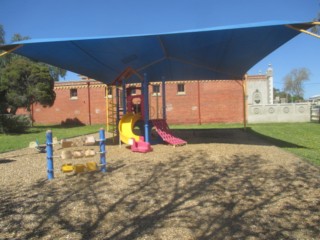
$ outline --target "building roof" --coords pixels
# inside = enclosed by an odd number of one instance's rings
[[[133,68],[139,75],[147,74],[149,81],[160,81],[163,76],[168,81],[200,79],[241,79],[251,67],[270,53],[300,33],[297,29],[309,29],[314,23],[296,23],[280,21],[269,22],[189,30],[173,32],[165,32],[154,34],[110,36],[72,39],[57,39],[27,40],[0,47],[3,50],[16,53],[38,61],[43,62],[93,78],[108,84],[113,82],[126,68]],[[139,82],[140,78],[132,77],[130,82]]]
[[[267,80],[267,75],[265,74],[261,74],[257,75],[249,75],[247,76],[247,80],[260,80],[258,81],[263,80]]]
[[[312,100],[320,99],[320,93],[319,95],[315,95],[310,97],[309,99]]]

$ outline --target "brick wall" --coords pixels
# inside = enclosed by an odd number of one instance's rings
[[[94,82],[71,82],[69,83],[57,83],[55,87],[56,99],[52,107],[43,107],[37,104],[33,105],[33,118],[36,123],[47,124],[59,124],[68,121],[76,121],[85,124],[90,124],[104,123],[106,122],[105,91],[105,85]],[[77,97],[70,97],[70,89],[77,89]],[[18,114],[24,114],[27,112],[23,109],[19,109]]]
[[[166,112],[168,122],[172,124],[195,123],[210,123],[221,122],[226,123],[239,122],[243,122],[243,93],[241,81],[227,80],[219,80],[215,81],[199,81],[178,82],[184,83],[185,89],[185,94],[178,94],[176,82],[167,82],[166,87]],[[33,105],[33,117],[36,123],[49,124],[59,124],[68,120],[76,120],[86,124],[106,123],[106,110],[105,85],[95,81],[77,81],[79,82],[56,83],[55,87],[56,97],[56,101],[52,107],[44,107],[37,105]],[[160,84],[160,93],[158,96],[152,92],[152,86],[149,87],[150,118],[162,118],[162,88]],[[70,89],[77,89],[77,97],[70,97]],[[25,111],[20,109],[18,113],[25,113]]]
[[[176,85],[172,83],[173,87],[168,84],[166,97],[167,107],[167,115],[169,123],[210,123],[221,122],[226,123],[239,122],[243,122],[243,94],[241,82],[235,81],[208,81],[204,82],[194,82],[185,84],[185,95],[178,95],[177,92]]]

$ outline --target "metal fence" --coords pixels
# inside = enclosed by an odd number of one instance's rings
[[[320,106],[318,105],[316,106],[312,106],[311,109],[311,115],[310,113],[311,120],[310,118],[311,122],[316,122],[320,123]]]

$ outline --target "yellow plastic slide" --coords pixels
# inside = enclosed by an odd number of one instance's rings
[[[137,141],[139,141],[139,136],[134,134],[133,131],[134,126],[137,121],[141,119],[141,114],[126,113],[121,119],[119,123],[119,129],[120,139],[123,143],[128,144],[129,144],[129,139],[133,138]]]

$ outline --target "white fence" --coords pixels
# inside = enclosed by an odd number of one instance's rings
[[[310,112],[311,107],[310,103],[296,103],[292,104],[284,104],[262,105],[248,105],[248,123],[261,123],[282,122],[310,122],[311,117]]]

